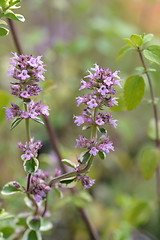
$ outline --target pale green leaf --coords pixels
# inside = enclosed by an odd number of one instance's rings
[[[145,90],[145,83],[143,77],[138,75],[136,75],[129,77],[126,81],[124,87],[124,96],[125,104],[127,108],[127,110],[132,110],[138,106],[143,98]]]
[[[5,195],[9,195],[14,194],[18,192],[23,192],[21,187],[19,183],[14,181],[10,181],[12,182],[9,182],[6,184],[5,185],[2,189],[1,194]],[[16,188],[14,184],[18,184],[19,186],[19,188]]]
[[[118,61],[120,59],[124,56],[126,55],[126,53],[133,49],[133,47],[126,45],[125,46],[121,48],[118,54],[118,56],[116,60]]]
[[[152,34],[146,34],[145,36],[144,34],[143,41],[144,45],[145,44],[152,40],[152,38],[155,36]]]
[[[76,168],[76,164],[70,160],[66,159],[62,159],[61,161],[66,165],[72,168]]]
[[[141,47],[143,45],[143,41],[142,37],[138,36],[140,35],[133,34],[131,37],[131,40],[139,47]]]
[[[160,65],[160,45],[152,45],[148,47],[143,51],[144,55],[148,60],[157,64]]]
[[[32,158],[29,160],[25,160],[23,166],[24,166],[24,170],[28,173],[33,173],[37,171],[39,166],[39,162],[36,158]]]
[[[0,27],[0,36],[6,36],[9,32],[10,31],[6,28],[2,27]]]

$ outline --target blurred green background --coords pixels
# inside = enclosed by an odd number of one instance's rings
[[[55,130],[63,157],[75,160],[80,151],[75,149],[76,139],[82,130],[74,124],[73,115],[79,115],[81,110],[76,107],[75,97],[79,95],[80,80],[86,75],[86,70],[96,63],[102,67],[109,68],[113,71],[120,70],[120,77],[125,80],[130,75],[135,73],[135,68],[141,64],[136,53],[132,51],[120,61],[116,61],[119,50],[124,45],[123,38],[129,38],[131,34],[154,33],[153,44],[160,44],[160,1],[113,0],[23,0],[19,12],[24,15],[27,20],[23,23],[15,22],[24,53],[43,56],[43,60],[47,66],[46,79],[54,82],[54,88],[41,94],[42,100],[50,106],[50,120]],[[50,206],[54,228],[43,239],[68,240],[90,240],[86,227],[75,206],[83,206],[86,210],[90,219],[100,235],[102,240],[130,240],[130,232],[134,231],[136,240],[137,229],[154,235],[160,240],[160,230],[158,223],[157,209],[156,182],[155,177],[148,181],[144,180],[140,167],[140,156],[145,146],[154,146],[154,141],[150,140],[147,135],[148,124],[153,115],[152,106],[146,103],[150,97],[147,80],[146,83],[146,90],[144,99],[137,109],[131,111],[113,112],[113,117],[119,120],[117,130],[110,126],[108,130],[110,137],[115,147],[115,152],[109,154],[104,161],[96,157],[90,176],[96,180],[94,187],[88,192],[80,192],[78,197],[72,197],[69,192],[64,191],[65,198],[60,201],[54,192],[50,194]],[[0,178],[0,188],[8,181],[15,180],[24,181],[25,175],[20,157],[20,152],[17,146],[18,141],[25,143],[26,139],[24,132],[24,122],[10,133],[10,125],[4,117],[4,112],[1,111],[0,126],[0,166],[1,171]],[[45,127],[38,124],[31,123],[31,135],[38,139],[42,140],[43,147],[39,156],[40,162],[40,167],[54,174],[54,170],[58,165],[55,153],[51,146],[48,134]],[[9,35],[0,39],[0,89],[9,92],[9,83],[11,79],[7,74],[11,52],[16,50],[11,33]],[[15,214],[26,209],[21,198],[16,196],[0,198],[2,207]],[[151,74],[155,95],[159,97],[160,83],[159,78],[160,70],[157,66],[157,71]],[[6,96],[5,102],[18,101]],[[4,103],[2,100],[0,104],[3,108]],[[82,187],[78,185],[79,191]]]

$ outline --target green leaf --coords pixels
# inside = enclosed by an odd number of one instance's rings
[[[4,239],[8,239],[15,231],[16,230],[12,227],[10,226],[6,226],[0,229],[0,230],[3,234]]]
[[[156,170],[160,160],[160,151],[158,149],[154,148],[149,148],[145,149],[142,155],[141,165],[142,171],[142,173],[145,179],[150,179],[153,175]]]
[[[0,24],[5,25],[7,25],[7,23],[3,20],[0,19]]]
[[[151,119],[148,126],[147,134],[150,139],[155,140],[156,140],[156,132],[155,119]],[[160,140],[160,121],[158,121],[158,131],[159,129],[158,134]],[[151,102],[152,104],[152,101]]]
[[[101,127],[100,129],[99,127],[99,131],[104,135],[108,134],[107,133],[107,130]]]
[[[28,231],[27,229],[22,239],[23,240],[42,240],[42,239],[41,235],[39,231],[36,231],[28,229]]]
[[[0,209],[0,221],[3,221],[14,217],[14,216],[10,214],[3,209]]]
[[[1,194],[5,195],[9,195],[14,194],[18,192],[23,192],[21,187],[20,184],[17,182],[15,181],[11,181],[13,182],[9,182],[6,184],[5,185],[2,190],[1,193]],[[18,188],[15,187],[14,184],[18,184],[20,187]]]
[[[37,117],[35,117],[31,119],[33,120],[43,125],[44,125],[44,123],[41,118]]]
[[[32,158],[29,160],[25,160],[23,166],[24,166],[24,170],[28,173],[33,173],[37,171],[39,166],[39,162],[36,158]]]
[[[18,226],[22,226],[27,227],[27,225],[26,220],[28,216],[28,213],[21,213],[16,217],[15,222],[15,224]]]
[[[65,184],[69,184],[73,182],[77,177],[72,177],[68,178],[60,180],[60,183]]]
[[[12,130],[17,126],[18,126],[20,122],[21,122],[23,118],[19,117],[17,117],[11,124],[10,130]]]
[[[88,150],[82,157],[82,164],[84,164],[89,160],[90,156],[90,154]]]
[[[126,52],[130,52],[128,51],[133,50],[133,47],[126,45],[125,46],[121,48],[118,54],[118,56],[116,60],[118,61],[119,60],[124,56],[128,53]]]
[[[155,36],[152,34],[146,34],[145,36],[144,34],[143,40],[143,44],[145,44],[152,40],[152,38]]]
[[[127,45],[132,47],[135,48],[136,48],[136,46],[130,39],[126,38],[124,40],[127,44]]]
[[[98,154],[101,159],[104,160],[106,157],[105,153],[101,151],[99,151]]]
[[[0,36],[4,36],[8,35],[9,31],[8,29],[4,27],[0,27]]]
[[[53,224],[49,221],[47,219],[43,218],[42,221],[40,229],[40,231],[48,231],[52,229],[53,228]]]
[[[3,10],[10,5],[8,5],[8,0],[0,0],[0,5],[2,6]]]
[[[31,216],[27,218],[27,223],[28,227],[32,230],[38,231],[40,229],[41,225],[41,221],[42,221],[41,217],[37,216],[33,216],[35,217]]]
[[[63,196],[62,190],[61,192],[56,186],[54,189],[59,198],[62,198]]]
[[[160,45],[152,45],[148,47],[143,51],[144,55],[148,60],[157,64],[160,65]]]
[[[129,77],[126,81],[124,87],[124,96],[125,104],[127,108],[127,110],[132,110],[136,108],[140,103],[143,98],[145,90],[145,83],[143,77],[138,75],[136,75]]]
[[[19,14],[15,14],[16,18],[17,16],[18,21],[23,22],[25,21],[25,19],[23,15]]]
[[[72,168],[76,168],[76,164],[70,160],[66,159],[62,159],[61,161],[66,165]]]
[[[143,43],[143,41],[142,37],[138,36],[140,35],[133,34],[131,37],[131,39],[137,46],[141,47]]]
[[[7,9],[9,10],[6,10],[4,15],[6,15],[4,16],[10,19],[19,21],[24,22],[25,20],[25,19],[22,15],[18,14],[16,14],[11,10]]]

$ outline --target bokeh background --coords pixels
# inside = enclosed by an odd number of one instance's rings
[[[120,70],[121,79],[125,79],[136,72],[135,68],[141,64],[136,53],[133,51],[120,60],[116,61],[119,50],[124,44],[123,39],[128,37],[132,34],[153,33],[154,37],[152,44],[160,44],[160,1],[113,0],[23,0],[19,12],[25,16],[26,21],[23,23],[15,22],[21,44],[25,54],[43,55],[43,59],[47,66],[46,79],[54,83],[52,88],[41,95],[45,103],[49,104],[51,111],[49,118],[58,138],[60,150],[63,157],[75,160],[80,151],[75,149],[76,139],[82,130],[74,124],[73,115],[80,114],[80,110],[76,106],[75,98],[79,95],[80,80],[86,75],[86,70],[96,63],[102,67],[109,68],[113,71]],[[148,85],[146,80],[146,90],[144,100],[134,111],[113,111],[114,118],[119,120],[117,129],[110,127],[108,131],[115,147],[115,152],[108,154],[107,158],[103,161],[97,157],[89,176],[97,180],[94,187],[88,191],[81,192],[82,188],[78,184],[79,194],[74,198],[68,191],[64,191],[64,199],[59,200],[55,193],[51,193],[49,203],[52,216],[51,219],[54,226],[53,230],[44,235],[44,239],[67,240],[85,240],[90,239],[85,225],[76,207],[84,207],[92,223],[99,233],[102,240],[155,239],[148,236],[153,235],[160,240],[160,231],[157,210],[157,190],[155,176],[147,182],[141,174],[140,157],[144,147],[154,145],[154,141],[150,140],[147,134],[148,130],[148,125],[153,116],[152,107],[146,100],[150,98]],[[25,130],[23,122],[10,133],[10,125],[4,117],[4,111],[1,110],[0,127],[0,189],[8,181],[15,180],[24,181],[25,175],[20,157],[20,152],[16,145],[18,141],[26,142]],[[56,154],[51,144],[45,127],[38,124],[31,123],[31,135],[42,140],[43,147],[39,155],[40,167],[54,174],[54,170],[58,165]],[[12,79],[7,76],[11,52],[16,50],[11,34],[0,39],[0,90],[9,92],[9,83]],[[1,196],[1,206],[11,213],[17,214],[20,210],[27,211],[27,207],[23,203],[22,197],[13,196],[5,198]],[[156,97],[160,96],[160,69],[155,66],[157,71],[151,74]],[[12,99],[8,96],[0,102],[3,107],[4,101],[9,103]],[[4,228],[3,223],[0,228]]]

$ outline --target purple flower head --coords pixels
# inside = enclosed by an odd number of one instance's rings
[[[45,80],[44,74],[46,70],[45,71],[45,66],[41,60],[41,55],[36,58],[31,55],[19,55],[18,57],[17,53],[11,53],[15,56],[11,58],[11,70],[7,73],[17,80],[17,82],[13,84],[19,84],[19,88],[15,90],[12,85],[11,90],[12,94],[20,97],[21,98],[28,98],[31,96],[38,95],[41,90],[42,92],[42,89],[38,86],[37,82],[41,80]]]
[[[34,196],[35,201],[40,202],[45,198],[46,198],[47,194],[51,189],[48,185],[49,176],[49,172],[48,171],[42,172],[42,170],[40,169],[32,176],[31,181],[30,194],[33,194]]]
[[[80,175],[78,178],[78,182],[80,179],[84,190],[86,189],[90,189],[88,188],[92,187],[95,182],[95,180],[90,178],[88,175]]]

